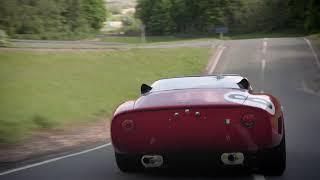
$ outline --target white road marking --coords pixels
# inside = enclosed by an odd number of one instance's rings
[[[222,55],[222,54],[226,47],[223,46],[219,46],[218,48],[218,52],[214,58],[213,63],[208,72],[208,74],[212,74],[216,67]]]
[[[316,92],[315,91],[311,89],[307,86],[305,81],[302,81],[301,86],[302,87],[297,89],[300,90],[304,92],[305,93],[316,96],[320,97],[320,93]]]
[[[260,92],[263,93],[264,93],[264,89],[265,79],[265,73],[266,65],[266,61],[264,58],[261,62],[261,76],[262,88]]]
[[[264,58],[262,61],[261,67],[262,65],[262,72],[265,72],[266,64],[266,60]]]
[[[90,152],[100,149],[104,148],[111,145],[111,143],[109,143],[93,148],[89,149],[79,152],[72,154],[71,154],[64,156],[51,159],[43,161],[38,163],[32,164],[22,167],[13,169],[3,172],[0,173],[0,177],[1,176],[9,174],[20,171],[35,167],[50,163],[61,160],[67,158],[73,157],[76,156]]]
[[[304,39],[307,43],[311,50],[314,57],[316,61],[316,63],[319,69],[320,67],[320,62],[319,58],[312,45],[309,39],[305,38]]]
[[[266,54],[267,50],[268,42],[267,41],[263,41],[263,46],[262,50],[263,54]]]
[[[262,59],[261,64],[261,76],[262,88],[260,92],[260,93],[264,93],[264,89],[265,77],[266,59],[265,59]],[[264,58],[266,57],[267,50],[268,44],[268,38],[264,38],[263,41],[262,51],[263,55]]]
[[[264,89],[265,77],[265,72],[267,63],[266,59],[262,59],[261,64],[261,76],[262,88],[260,92],[260,93],[264,93]],[[263,45],[262,52],[265,58],[265,56],[267,51],[268,43],[268,38],[264,38],[263,41]],[[257,174],[253,174],[252,176],[254,180],[266,180],[266,179],[263,175]]]
[[[255,174],[254,173],[253,178],[255,180],[266,180],[266,179],[263,175]]]

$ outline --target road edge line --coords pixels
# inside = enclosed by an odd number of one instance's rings
[[[262,80],[261,78],[262,84],[262,88],[260,92],[260,93],[264,93],[265,87],[265,74],[266,66],[267,62],[266,59],[262,59],[261,64],[261,76]]]
[[[218,48],[218,52],[214,53],[216,54],[211,58],[209,66],[210,65],[212,65],[207,68],[209,69],[207,73],[210,75],[211,74],[212,74],[216,67],[223,53],[226,48],[225,46],[221,45]]]
[[[309,39],[308,40],[305,36],[304,39],[307,43],[312,52],[313,55],[315,60],[318,67],[319,69],[320,67],[320,61],[318,56],[316,52],[315,53],[315,49],[314,49],[312,44]]]
[[[6,175],[9,174],[20,171],[35,167],[50,163],[64,159],[76,156],[90,152],[100,149],[104,148],[111,145],[111,143],[106,143],[108,144],[101,145],[94,148],[89,149],[81,151],[76,153],[70,154],[63,156],[51,159],[36,163],[28,165],[22,167],[9,170],[2,172],[0,172],[0,176]]]

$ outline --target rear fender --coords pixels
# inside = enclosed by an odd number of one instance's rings
[[[283,137],[284,133],[284,118],[282,108],[280,103],[278,99],[273,96],[269,94],[261,93],[257,94],[250,94],[244,103],[244,105],[246,105],[258,108],[263,110],[267,113],[270,120],[271,130],[272,140],[272,144],[277,146],[278,145],[279,145]]]
[[[115,117],[120,114],[123,113],[128,112],[133,110],[134,108],[135,101],[128,101],[118,106],[118,107],[115,111],[113,115]]]

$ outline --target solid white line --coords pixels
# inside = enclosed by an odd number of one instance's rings
[[[222,55],[222,54],[226,47],[222,46],[220,48],[219,46],[218,54],[216,55],[213,63],[212,66],[211,66],[209,71],[208,74],[212,74],[216,67]]]
[[[261,67],[262,65],[262,72],[265,72],[266,64],[266,60],[264,58],[262,61]]]
[[[264,41],[263,44],[264,47],[267,47],[268,44],[267,41]]]
[[[94,148],[85,150],[77,153],[71,154],[64,156],[51,159],[47,160],[37,163],[33,164],[18,168],[9,170],[4,172],[1,172],[0,175],[1,176],[9,174],[20,171],[35,167],[50,163],[67,158],[73,157],[76,156],[90,152],[100,149],[104,148],[111,145],[111,143],[107,143],[107,144],[102,145]]]
[[[264,87],[265,79],[265,75],[266,61],[264,58],[261,62],[261,75],[262,81],[261,79],[262,83],[262,88],[260,92],[263,93],[264,93]]]
[[[266,180],[264,176],[262,175],[254,174],[253,177],[254,180]]]
[[[317,54],[314,49],[309,39],[305,38],[304,39],[307,43],[311,50],[316,61],[316,63],[318,67],[319,69],[320,67],[320,61]]]
[[[264,41],[263,44],[263,49],[262,50],[263,54],[266,54],[267,50],[268,43],[266,42],[268,41]]]

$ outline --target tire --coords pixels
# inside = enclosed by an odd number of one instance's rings
[[[265,175],[272,176],[281,176],[285,170],[286,168],[286,149],[285,136],[283,136],[280,145],[263,154],[262,162],[259,163],[261,163],[260,168],[261,173]]]
[[[137,171],[141,169],[141,164],[139,164],[138,157],[136,156],[132,156],[123,154],[115,153],[115,157],[118,168],[123,172],[124,172],[128,173]]]

